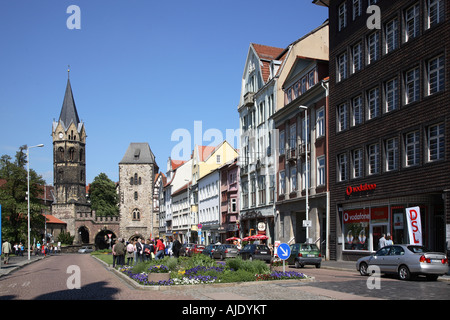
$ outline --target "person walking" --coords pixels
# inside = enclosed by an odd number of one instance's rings
[[[386,238],[386,246],[394,245],[393,244],[393,242],[391,236],[388,234]]]
[[[379,240],[378,245],[378,249],[380,249],[386,246],[386,243],[385,234],[382,234],[382,236]]]
[[[9,243],[6,238],[2,246],[2,252],[4,256],[4,264],[8,264],[9,262],[9,256],[12,251],[12,248],[10,243]]]
[[[173,253],[174,257],[178,258],[179,256],[180,250],[182,246],[179,240],[177,239],[179,238],[176,238],[173,243],[172,248]]]
[[[139,237],[136,243],[136,251],[135,264],[136,264],[140,261],[144,261],[144,257],[143,252],[144,248],[142,243],[142,239],[140,238]]]
[[[123,266],[125,262],[125,257],[124,259],[125,253],[125,247],[124,242],[122,238],[118,238],[117,243],[116,242],[114,250],[117,256],[117,265],[121,265]]]
[[[156,260],[164,258],[164,257],[165,246],[161,239],[158,238],[156,243],[156,247],[155,252],[156,252],[155,257]]]

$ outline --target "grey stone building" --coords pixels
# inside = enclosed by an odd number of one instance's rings
[[[120,201],[119,205],[120,223],[120,235],[127,240],[139,237],[147,239],[155,236],[154,230],[158,230],[158,223],[157,216],[153,210],[154,192],[154,186],[155,176],[159,169],[155,161],[155,157],[150,148],[149,143],[130,143],[130,144],[123,158],[119,163],[119,191]]]

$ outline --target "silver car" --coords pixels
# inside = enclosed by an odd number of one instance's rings
[[[220,258],[220,260],[224,260],[226,258],[233,258],[237,256],[239,252],[239,251],[236,245],[228,244],[224,244],[216,247],[212,255],[213,258]]]
[[[80,253],[90,253],[94,251],[93,247],[91,246],[84,246],[77,251]]]
[[[369,275],[369,266],[378,266],[381,273],[386,273],[397,274],[401,280],[408,280],[418,275],[425,275],[428,280],[437,280],[438,277],[445,274],[449,271],[448,260],[444,253],[436,252],[431,252],[422,246],[412,245],[406,245],[401,244],[397,245],[387,246],[380,249],[372,255],[365,257],[359,259],[356,264],[356,269],[363,275]]]

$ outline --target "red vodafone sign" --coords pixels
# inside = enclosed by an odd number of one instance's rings
[[[360,192],[373,190],[377,188],[376,184],[370,184],[364,183],[366,184],[361,184],[358,186],[349,186],[346,188],[346,192],[347,196],[349,196],[354,193]]]
[[[409,234],[409,239],[410,244],[417,245],[423,245],[422,240],[422,230],[420,212],[420,208],[418,207],[413,207],[409,208],[406,208],[406,212],[407,222]]]

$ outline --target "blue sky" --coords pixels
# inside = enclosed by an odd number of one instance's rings
[[[328,12],[326,8],[313,5],[310,0],[283,0],[279,1],[255,0],[204,1],[100,0],[71,1],[61,0],[1,0],[0,8],[0,155],[8,154],[13,157],[21,145],[45,144],[44,148],[30,149],[30,164],[49,184],[53,184],[52,165],[53,160],[51,130],[53,119],[58,120],[67,81],[67,66],[71,65],[70,79],[79,116],[85,124],[87,135],[87,184],[103,171],[114,181],[118,181],[118,165],[131,142],[148,142],[162,172],[166,171],[166,162],[172,151],[182,141],[171,141],[172,132],[180,128],[191,134],[190,145],[194,146],[194,121],[201,121],[202,133],[210,129],[220,130],[225,138],[226,129],[237,130],[239,124],[237,111],[244,65],[250,42],[284,48],[319,25],[327,19]],[[68,30],[66,22],[72,15],[66,12],[70,4],[80,7],[81,29]],[[202,140],[204,145],[210,145],[211,141]]]

